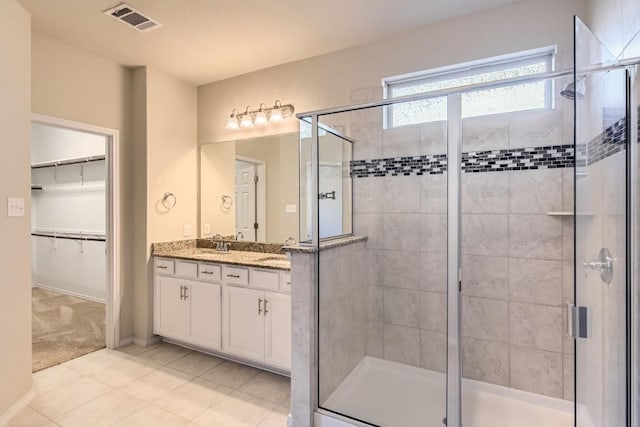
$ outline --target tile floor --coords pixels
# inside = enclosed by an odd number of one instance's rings
[[[288,378],[165,343],[161,343],[151,347],[130,346],[115,351],[104,349],[33,374],[36,395],[31,404],[9,422],[8,426],[69,427],[125,426],[138,427],[152,426],[157,427],[187,426],[194,427],[286,427],[290,404],[290,382]]]

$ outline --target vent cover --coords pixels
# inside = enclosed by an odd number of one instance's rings
[[[117,6],[107,10],[104,13],[125,24],[141,32],[146,32],[161,27],[162,25],[156,21],[144,15],[131,6],[125,3],[122,3]]]

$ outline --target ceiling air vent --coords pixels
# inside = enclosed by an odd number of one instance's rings
[[[141,32],[146,32],[161,27],[162,25],[156,21],[144,15],[126,3],[122,3],[117,6],[107,10],[104,13],[125,24],[132,27]]]

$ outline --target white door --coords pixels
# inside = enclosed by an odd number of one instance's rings
[[[236,208],[236,234],[242,233],[239,237],[240,240],[255,240],[255,233],[254,224],[256,220],[256,184],[255,180],[257,176],[256,166],[254,164],[238,160],[236,161],[235,184]]]
[[[186,281],[175,278],[156,276],[155,293],[155,297],[154,332],[159,335],[175,338],[183,339],[188,337],[189,331],[189,306],[188,301],[183,298]]]
[[[266,313],[265,320],[265,362],[288,370],[291,369],[291,299],[290,295],[284,294],[278,294],[265,292],[265,309]]]
[[[216,284],[194,282],[190,280],[187,298],[190,303],[190,342],[212,349],[220,350],[221,346],[221,286]]]
[[[260,361],[264,360],[264,316],[263,312],[265,292],[231,286],[226,286],[224,290],[223,325],[223,350],[227,352],[251,359]]]

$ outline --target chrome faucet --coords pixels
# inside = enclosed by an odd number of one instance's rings
[[[235,238],[237,241],[242,239],[243,241],[244,239],[244,233],[243,235],[242,231],[238,231],[235,237]]]
[[[227,252],[229,251],[229,247],[228,243],[221,241],[217,242],[216,241],[214,248],[217,251],[223,252]]]

